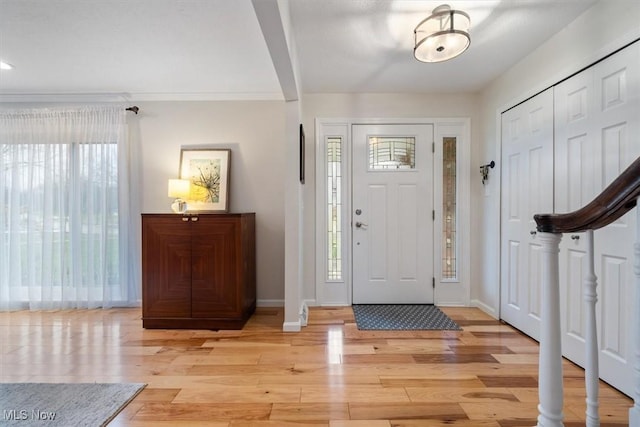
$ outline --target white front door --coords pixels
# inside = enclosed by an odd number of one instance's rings
[[[553,89],[549,89],[544,92],[509,110],[502,114],[502,191],[501,296],[500,317],[512,325],[534,338],[539,339],[541,308],[540,304],[541,256],[541,245],[536,236],[536,225],[533,219],[535,213],[553,213]]]
[[[421,124],[417,125],[353,125],[352,203],[353,303],[433,303],[433,129],[433,125]]]

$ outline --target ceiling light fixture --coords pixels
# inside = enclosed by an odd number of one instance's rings
[[[442,62],[453,58],[464,52],[470,46],[470,38],[469,34],[470,22],[469,15],[465,12],[451,9],[449,5],[441,5],[434,9],[429,17],[419,23],[414,30],[415,40],[414,55],[416,59],[422,62]]]
[[[6,62],[2,61],[0,61],[0,70],[10,70],[14,68],[14,66]]]

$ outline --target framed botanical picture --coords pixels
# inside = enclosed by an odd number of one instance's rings
[[[191,182],[189,196],[187,200],[189,211],[229,212],[229,186],[231,149],[199,149],[182,149],[180,157],[180,168],[179,175],[181,179],[187,179]]]

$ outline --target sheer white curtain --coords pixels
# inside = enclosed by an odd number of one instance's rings
[[[12,110],[0,110],[0,193],[2,200],[0,207],[0,309],[35,309],[89,308],[136,305],[139,300],[138,258],[136,221],[131,220],[136,213],[132,202],[130,165],[135,164],[127,136],[126,110],[122,105]]]

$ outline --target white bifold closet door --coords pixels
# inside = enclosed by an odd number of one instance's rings
[[[539,339],[541,255],[533,215],[537,213],[573,211],[587,204],[640,155],[640,41],[630,46],[546,91],[503,113],[502,120],[501,318],[534,338]],[[635,294],[633,248],[636,233],[635,210],[614,223],[595,232],[595,270],[598,281],[597,313],[600,377],[623,392],[631,395],[633,390],[633,337],[638,326],[633,324],[632,302]],[[560,248],[560,284],[562,347],[564,356],[581,366],[585,363],[586,308],[583,296],[583,283],[587,265],[585,236],[582,232],[563,236]]]
[[[555,212],[569,212],[586,205],[640,155],[640,43],[636,43],[555,87]],[[634,326],[631,303],[634,299],[633,250],[635,239],[635,210],[594,234],[595,270],[598,281],[598,301],[596,305],[599,347],[600,377],[622,391],[630,395],[633,389]],[[563,355],[581,366],[585,361],[585,324],[586,308],[583,296],[583,281],[587,265],[585,233],[575,233],[562,238],[560,254],[560,269]]]
[[[553,88],[548,90],[518,105],[502,114],[502,200],[501,215],[502,219],[501,268],[501,306],[500,315],[502,319],[536,339],[539,339],[540,312],[541,248],[535,232],[536,226],[532,216],[536,213],[548,213],[553,211]]]

